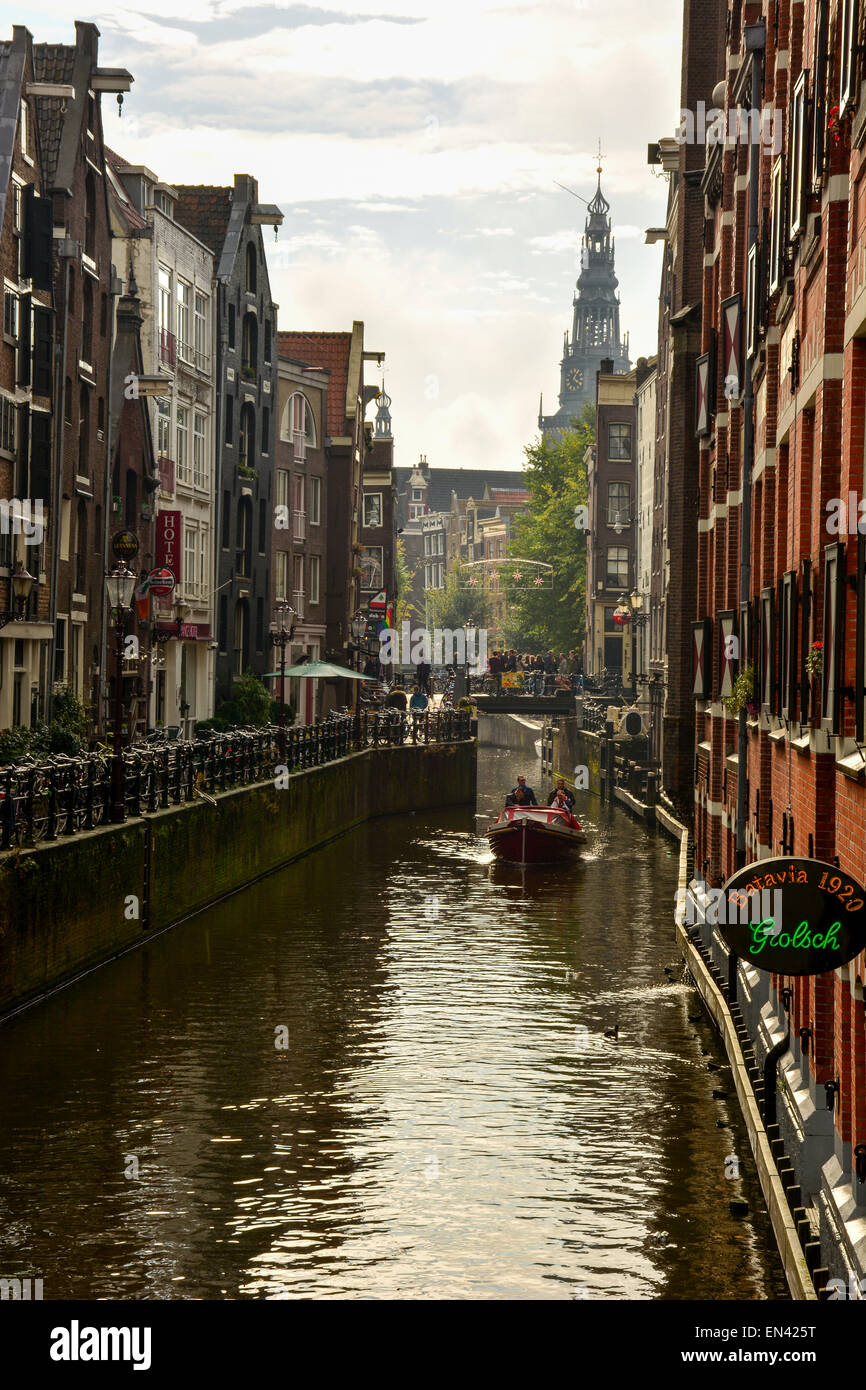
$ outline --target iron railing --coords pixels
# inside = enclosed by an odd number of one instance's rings
[[[458,710],[437,711],[416,716],[391,709],[332,716],[312,725],[287,729],[285,759],[279,759],[277,726],[259,730],[244,730],[183,742],[137,745],[123,752],[126,817],[137,817],[196,800],[207,800],[235,787],[272,781],[282,768],[294,772],[324,764],[366,747],[459,742],[470,737],[469,713]],[[111,821],[111,753],[93,753],[75,758],[34,759],[0,768],[0,849],[69,837]]]

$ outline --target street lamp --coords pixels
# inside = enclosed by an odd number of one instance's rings
[[[286,752],[285,708],[285,681],[286,647],[293,637],[295,612],[284,600],[276,602],[275,610],[279,618],[270,624],[270,635],[271,645],[280,650],[280,694],[278,718],[278,747],[280,760],[284,763]]]
[[[36,581],[19,560],[13,568],[10,578],[10,582],[12,597],[12,608],[0,613],[0,628],[6,626],[9,622],[26,621],[26,605]]]
[[[361,670],[361,642],[366,632],[367,622],[366,617],[358,610],[351,622],[350,627],[356,649],[357,661],[356,669]],[[353,730],[355,746],[360,749],[362,736],[361,721],[361,681],[356,683],[355,697],[354,730]]]
[[[471,679],[469,669],[469,659],[470,637],[473,639],[473,651],[474,649],[474,635],[475,625],[474,621],[470,617],[465,624],[465,654],[466,692],[468,697],[471,693]]]
[[[122,724],[123,718],[123,668],[125,625],[125,613],[130,610],[136,582],[135,574],[119,561],[114,569],[106,576],[106,586],[109,608],[115,612],[116,651],[115,697],[111,784],[111,817],[113,824],[125,821],[125,776],[124,772]]]

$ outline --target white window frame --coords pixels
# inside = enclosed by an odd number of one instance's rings
[[[279,550],[276,553],[275,576],[275,600],[287,600],[289,596],[289,569],[288,565],[289,557],[289,551]]]
[[[788,223],[789,240],[794,240],[805,228],[806,168],[807,145],[806,138],[806,119],[808,71],[803,69],[795,83],[792,100],[790,138],[790,201]]]
[[[309,514],[308,519],[311,526],[321,526],[321,479],[315,475],[310,477],[310,485]]]
[[[190,407],[179,403],[176,408],[175,424],[176,448],[176,482],[188,486],[191,482],[190,431]]]
[[[772,295],[781,287],[783,275],[784,253],[783,159],[780,154],[773,165],[771,177],[771,205],[769,263],[769,290]]]
[[[365,492],[363,496],[363,524],[366,529],[381,529],[384,524],[383,496],[381,492]],[[371,522],[367,517],[368,505],[374,499],[378,499],[378,514],[379,518],[378,522]]]
[[[208,305],[208,296],[198,289],[193,288],[193,320],[194,340],[193,344],[196,368],[202,371],[208,371],[209,361],[207,327]]]
[[[855,102],[856,44],[858,21],[858,0],[841,0],[839,25],[840,63],[839,112],[841,117]]]
[[[194,349],[191,338],[192,318],[192,285],[178,277],[176,281],[177,303],[176,317],[177,327],[177,354],[185,362],[194,362]]]
[[[321,561],[319,556],[312,554],[309,558],[309,590],[308,599],[311,604],[317,604],[320,600],[320,577]]]
[[[287,469],[278,468],[276,471],[276,505],[285,508],[287,512],[290,510],[290,490],[289,481],[290,475]]]
[[[203,412],[193,411],[193,432],[192,436],[193,454],[192,460],[193,486],[203,490],[208,487],[207,464],[207,417]]]

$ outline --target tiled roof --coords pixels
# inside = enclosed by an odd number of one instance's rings
[[[509,504],[528,502],[531,495],[528,490],[523,489],[515,490],[491,488],[491,499],[494,505]]]
[[[104,151],[108,172],[109,190],[122,216],[130,228],[140,230],[148,225],[146,219],[139,213],[121,180],[120,171],[129,163],[106,145]]]
[[[278,354],[309,366],[328,369],[330,373],[327,395],[327,432],[329,436],[338,437],[347,434],[345,408],[349,361],[352,334],[347,332],[278,332]]]
[[[222,249],[228,226],[231,211],[233,191],[231,187],[172,185],[177,191],[178,196],[174,211],[175,220],[190,231],[199,240],[218,256]]]
[[[427,504],[431,512],[450,511],[452,491],[456,492],[459,499],[474,498],[478,503],[482,499],[485,487],[489,487],[492,495],[495,488],[511,494],[515,491],[514,483],[522,480],[522,474],[516,470],[472,469],[440,467],[429,467],[423,472],[428,485]],[[407,511],[407,500],[409,480],[414,468],[401,467],[394,470],[398,491],[398,509],[402,525],[406,522]]]
[[[53,184],[59,156],[64,116],[63,112],[64,100],[54,97],[39,97],[35,101],[45,186],[50,189]],[[59,44],[33,44],[33,61],[34,79],[39,82],[72,83],[76,53],[75,46]]]

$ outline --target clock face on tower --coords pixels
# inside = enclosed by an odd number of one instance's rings
[[[565,379],[565,385],[568,390],[577,391],[581,389],[584,380],[582,371],[579,368],[573,367],[566,372]]]

